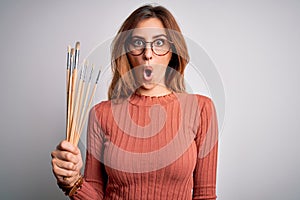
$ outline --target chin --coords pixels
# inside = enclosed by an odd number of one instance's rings
[[[153,89],[156,85],[157,84],[151,83],[143,83],[141,86],[141,88],[145,90],[149,90]]]

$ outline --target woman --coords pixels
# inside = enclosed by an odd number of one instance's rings
[[[89,115],[86,161],[84,176],[81,176],[82,158],[79,149],[66,141],[62,141],[52,153],[52,162],[53,172],[61,189],[72,199],[210,199],[216,199],[217,133],[217,121],[214,106],[211,100],[207,96],[188,94],[185,91],[183,74],[189,58],[185,41],[175,20],[171,13],[163,7],[147,5],[136,9],[124,22],[112,44],[112,62],[113,78],[108,92],[109,100],[101,102],[92,108]]]

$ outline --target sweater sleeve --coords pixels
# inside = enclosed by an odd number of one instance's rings
[[[103,146],[104,138],[103,133],[99,125],[99,117],[96,112],[94,107],[90,112],[89,116],[87,132],[87,143],[86,160],[84,174],[84,181],[82,187],[78,190],[76,194],[71,197],[71,199],[76,200],[99,200],[104,198],[105,189],[107,180],[107,175],[103,163],[100,161],[103,161]]]
[[[208,98],[203,96],[199,96],[198,99],[199,104],[200,122],[195,139],[195,144],[196,142],[198,156],[197,157],[197,161],[195,169],[193,173],[194,180],[193,195],[193,200],[214,200],[217,198],[216,193],[216,180],[217,162],[218,140],[218,131],[217,118],[215,108],[212,100]]]

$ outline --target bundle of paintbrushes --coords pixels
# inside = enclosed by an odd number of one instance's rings
[[[83,62],[78,76],[79,57],[80,47],[80,43],[77,41],[75,49],[68,46],[67,59],[67,102],[66,125],[66,139],[73,144],[77,146],[82,131],[85,125],[93,98],[95,94],[96,89],[100,74],[100,69],[95,82],[92,80],[94,68],[94,66],[89,67],[87,61]],[[90,92],[91,84],[93,88]]]

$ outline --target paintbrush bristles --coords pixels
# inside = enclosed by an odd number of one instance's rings
[[[80,43],[76,42],[75,48],[68,47],[67,60],[67,110],[66,139],[74,145],[77,145],[79,141],[81,133],[87,119],[87,115],[92,102],[93,97],[94,97],[98,81],[99,82],[100,70],[96,78],[95,83],[93,90],[90,95],[90,89],[92,76],[94,68],[92,64],[91,71],[88,78],[87,75],[88,67],[88,63],[85,59],[81,68],[80,74],[78,74],[78,67],[80,47]],[[85,83],[88,82],[88,84]]]
[[[79,50],[80,48],[80,42],[76,42],[75,48],[77,49],[75,50]]]
[[[68,46],[67,53],[67,70],[69,70],[71,66],[71,48],[72,47]]]
[[[76,42],[75,52],[74,61],[74,69],[77,68],[78,68],[79,60],[79,56],[80,48],[79,50],[80,46],[80,43],[78,42]]]
[[[101,70],[99,70],[96,80],[96,85],[98,83],[101,72]]]

